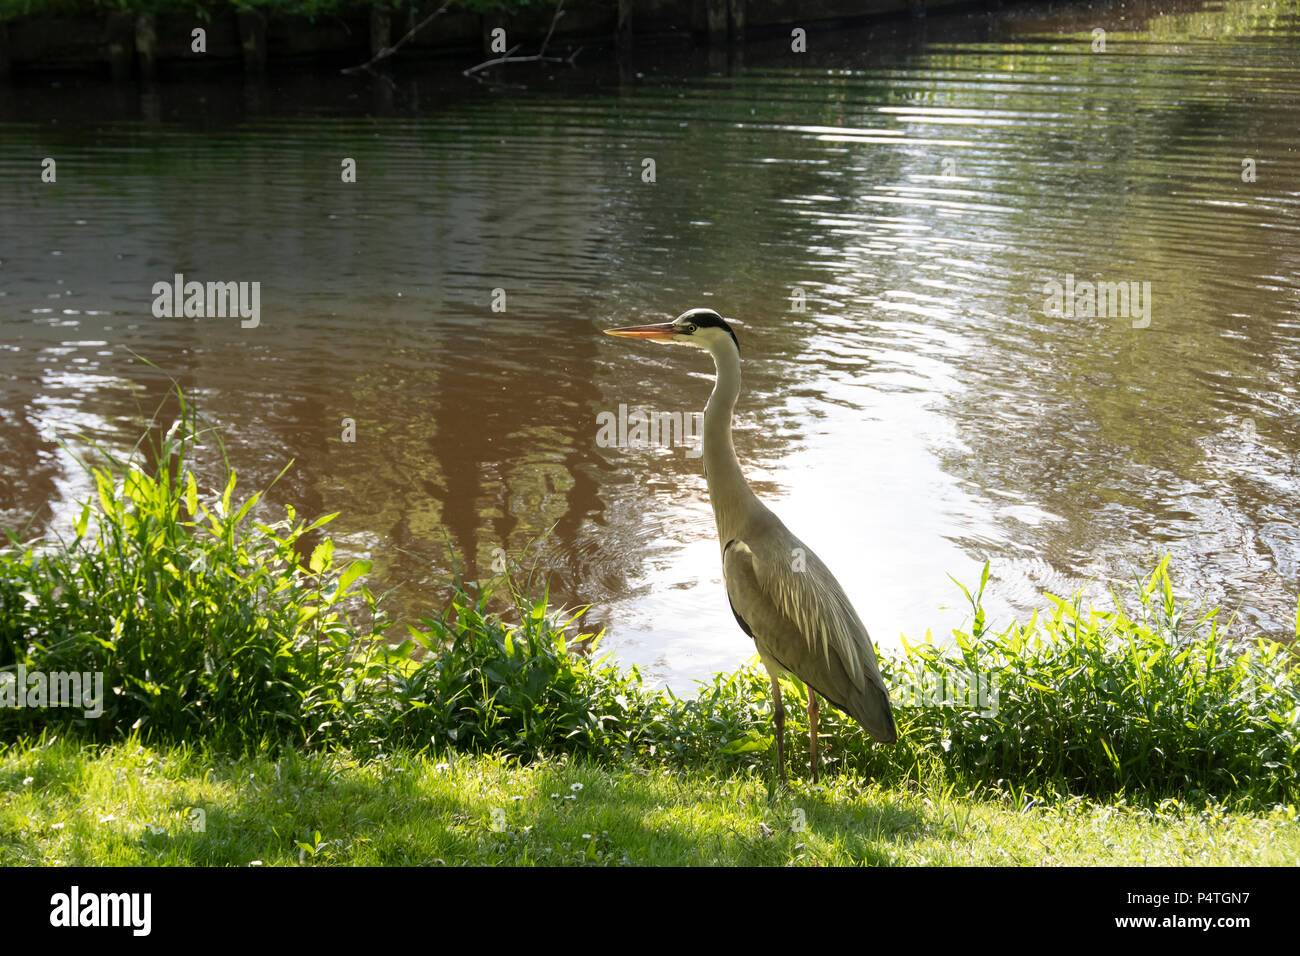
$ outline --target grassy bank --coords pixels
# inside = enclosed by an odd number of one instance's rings
[[[1293,865],[1300,860],[1300,829],[1293,807],[1249,814],[1170,800],[1157,807],[1134,806],[1119,800],[1040,802],[1003,795],[965,793],[933,781],[891,787],[842,775],[820,789],[797,782],[791,791],[772,791],[753,775],[719,775],[702,768],[678,771],[632,763],[610,766],[583,760],[543,759],[526,765],[498,756],[389,754],[363,763],[338,753],[231,759],[186,747],[154,749],[130,741],[95,750],[64,742],[0,751],[0,865],[714,865]]]
[[[790,793],[771,787],[772,720],[766,676],[752,668],[718,676],[685,699],[647,685],[638,672],[599,659],[598,636],[581,631],[581,614],[557,615],[535,591],[504,581],[500,606],[470,584],[452,583],[446,607],[398,634],[365,584],[368,561],[336,562],[326,516],[309,522],[289,509],[277,521],[258,493],[242,499],[234,473],[210,486],[193,466],[194,443],[214,437],[180,395],[181,417],[146,456],[88,464],[97,492],[64,535],[0,548],[0,675],[66,673],[101,674],[106,692],[95,707],[0,706],[0,862],[477,862],[1295,862],[1300,668],[1290,647],[1265,640],[1230,645],[1219,633],[1217,611],[1195,611],[1177,601],[1166,562],[1102,612],[1056,597],[1029,621],[991,632],[981,605],[986,578],[968,592],[971,625],[944,648],[921,641],[881,661],[899,711],[900,743],[880,748],[831,707],[822,710],[829,788],[810,788],[801,745]],[[787,687],[790,740],[805,738],[798,686]],[[189,807],[204,811],[204,832],[188,830]],[[503,812],[506,830],[492,830],[493,809]],[[798,809],[810,830],[790,829]]]

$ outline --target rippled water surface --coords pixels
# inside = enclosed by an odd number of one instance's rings
[[[703,304],[736,319],[745,362],[735,444],[756,489],[838,575],[881,645],[962,624],[962,598],[947,575],[972,583],[989,557],[996,620],[1033,605],[1039,590],[1103,592],[1171,552],[1180,589],[1237,612],[1239,630],[1284,635],[1293,628],[1300,564],[1297,495],[1300,490],[1300,3],[1137,4],[1017,11],[851,31],[812,31],[806,56],[774,38],[732,55],[644,53],[633,63],[505,74],[510,86],[475,83],[453,70],[401,68],[394,84],[336,76],[185,80],[147,91],[77,77],[23,82],[0,90],[0,522],[32,534],[61,521],[85,485],[67,450],[130,446],[174,377],[225,430],[226,449],[245,489],[264,487],[291,458],[296,464],[269,497],[308,512],[336,511],[339,549],[370,557],[400,616],[442,601],[453,552],[469,577],[490,578],[496,549],[546,571],[557,602],[588,605],[618,654],[681,686],[754,653],[728,611],[701,464],[688,447],[606,448],[597,443],[597,416],[621,406],[688,413],[704,407],[713,368],[704,354],[603,337],[602,327],[661,319]],[[244,330],[236,318],[154,318],[152,285],[174,275],[261,283],[261,326]],[[1052,315],[1044,286],[1074,280],[1150,283],[1150,316]],[[39,182],[41,157],[57,159],[57,184]],[[358,182],[340,182],[342,158],[357,160]],[[1095,27],[1107,29],[1105,53],[1091,51]],[[343,419],[356,420],[356,443],[342,442]]]

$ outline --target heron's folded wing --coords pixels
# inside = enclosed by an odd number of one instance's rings
[[[764,654],[773,658],[831,702],[859,721],[876,739],[893,741],[896,734],[887,692],[869,636],[838,583],[816,556],[806,549],[792,556],[783,545],[754,548],[740,539],[727,543],[723,556],[724,576],[733,611]]]

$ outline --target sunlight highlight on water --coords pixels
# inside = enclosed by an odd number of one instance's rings
[[[175,378],[223,428],[228,454],[250,492],[296,461],[270,498],[311,514],[337,511],[340,552],[374,557],[377,581],[405,617],[442,602],[453,559],[470,578],[490,578],[496,548],[538,563],[558,604],[589,605],[617,654],[680,686],[753,654],[728,610],[700,461],[679,448],[598,448],[596,415],[626,406],[685,413],[702,410],[712,379],[706,357],[605,338],[599,331],[707,305],[736,320],[746,367],[735,442],[756,490],[838,575],[880,645],[962,626],[967,611],[948,574],[971,584],[989,557],[995,622],[1037,605],[1039,592],[1084,588],[1095,599],[1171,551],[1180,587],[1239,614],[1239,633],[1292,634],[1300,567],[1300,438],[1300,65],[1297,3],[1154,4],[1002,13],[817,35],[807,57],[762,41],[728,64],[660,53],[635,66],[521,75],[522,90],[469,85],[456,71],[400,75],[395,89],[353,78],[273,78],[261,87],[193,80],[146,92],[85,80],[0,91],[0,522],[34,534],[88,489],[65,449],[128,448]],[[261,281],[263,325],[249,332],[237,320],[153,318],[151,285],[179,273],[201,280]],[[1049,314],[1046,282],[1150,282],[1151,320]],[[58,187],[41,187],[31,157],[60,156]],[[1108,53],[1090,52],[1092,21],[1107,23]],[[357,159],[358,183],[338,182],[343,156]],[[219,456],[213,445],[204,466],[214,492]],[[357,421],[356,444],[340,440],[343,418]],[[641,181],[644,158],[656,159],[657,182]],[[491,311],[495,288],[506,290],[507,311]]]

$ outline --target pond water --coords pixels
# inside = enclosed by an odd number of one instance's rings
[[[680,688],[754,653],[728,610],[705,483],[690,444],[605,448],[597,418],[626,408],[691,415],[707,401],[713,369],[705,354],[607,338],[601,328],[665,319],[699,305],[735,318],[745,366],[734,441],[755,489],[837,574],[879,645],[962,626],[968,609],[948,575],[973,585],[987,557],[994,624],[1036,605],[1040,590],[1104,596],[1170,552],[1179,592],[1235,613],[1238,633],[1292,634],[1300,576],[1300,392],[1300,2],[1288,0],[1025,9],[849,30],[811,30],[805,55],[777,36],[736,54],[647,50],[623,65],[579,58],[576,69],[520,66],[480,83],[445,65],[399,67],[394,82],[338,75],[192,78],[147,89],[81,77],[28,79],[0,89],[0,522],[30,536],[62,522],[86,485],[71,457],[92,441],[127,449],[175,379],[218,424],[244,490],[263,488],[293,459],[269,500],[310,513],[343,512],[331,528],[343,556],[368,556],[399,617],[443,603],[452,555],[469,578],[488,578],[502,554],[545,575],[556,604],[588,605],[611,650]],[[184,279],[261,283],[258,327],[227,317],[155,317],[153,285]],[[1098,299],[1052,295],[1053,284],[1108,283]],[[213,493],[220,459],[213,445],[203,463]],[[40,182],[42,158],[56,160],[57,183]],[[341,181],[343,159],[356,160],[356,183]]]

